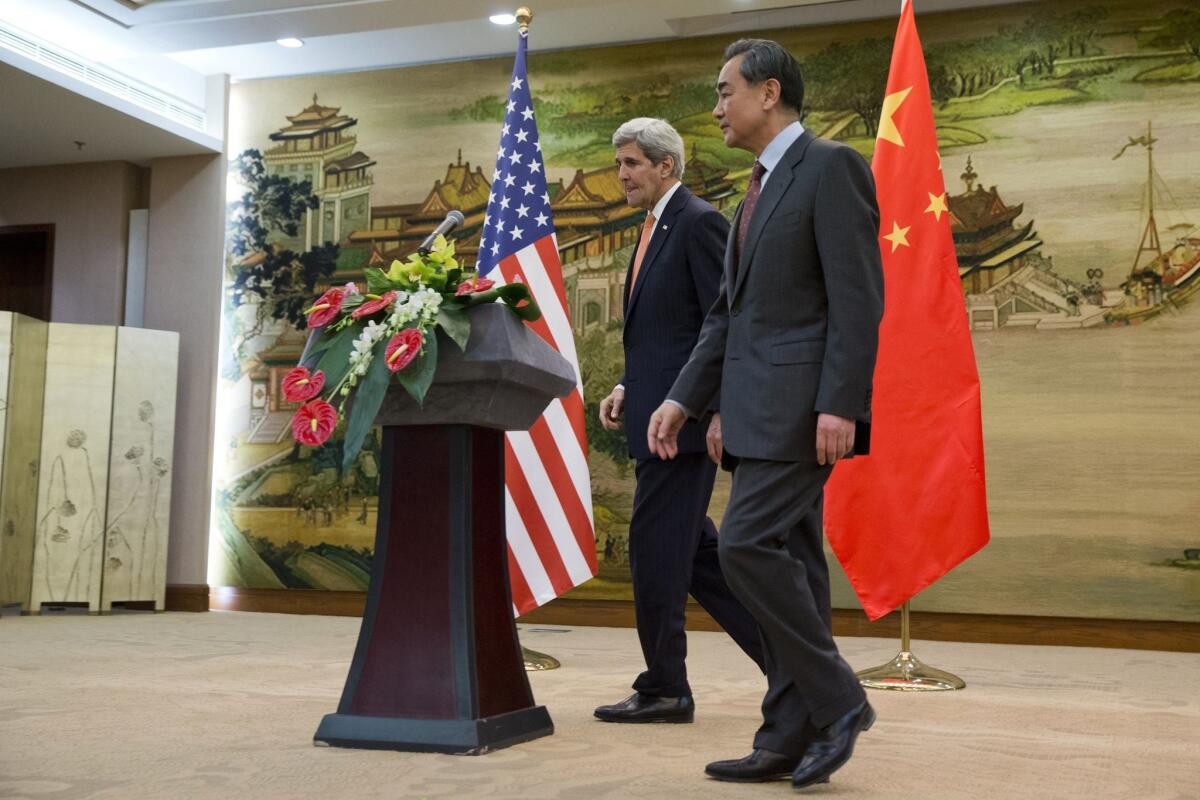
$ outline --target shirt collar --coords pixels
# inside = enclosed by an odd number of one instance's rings
[[[759,163],[763,165],[766,171],[761,182],[764,185],[774,172],[777,165],[787,151],[804,132],[804,128],[799,121],[794,121],[780,131],[772,141],[764,149],[758,158]]]
[[[682,183],[677,181],[658,201],[651,212],[656,220],[661,220],[666,207],[673,195],[680,187]]]

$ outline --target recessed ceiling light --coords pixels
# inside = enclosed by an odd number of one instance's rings
[[[291,37],[277,39],[276,41],[278,45],[288,48],[301,48],[304,44],[302,39]]]
[[[505,26],[510,25],[516,22],[516,17],[512,14],[505,13],[503,14],[496,14],[489,17],[490,21],[495,24]]]

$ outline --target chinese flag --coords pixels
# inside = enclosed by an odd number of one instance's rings
[[[827,535],[869,618],[878,619],[924,589],[984,546],[989,538],[985,483],[979,383],[953,243],[924,58],[910,0],[903,6],[895,41],[872,165],[880,209],[880,240],[885,282],[885,302],[875,374],[870,456],[839,462],[826,487],[825,520]]]

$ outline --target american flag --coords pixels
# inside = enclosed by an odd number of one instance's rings
[[[582,390],[574,341],[569,319],[546,178],[526,70],[527,33],[520,35],[479,250],[478,272],[500,283],[524,282],[542,310],[542,317],[530,327],[569,361],[576,374],[576,389],[564,399],[555,399],[529,431],[506,433],[505,453],[506,515],[509,568],[514,605],[518,614],[529,611],[597,575],[597,568]]]

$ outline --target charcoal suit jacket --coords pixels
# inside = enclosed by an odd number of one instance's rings
[[[694,415],[719,401],[725,451],[733,456],[766,460],[815,462],[816,414],[829,413],[857,421],[855,452],[863,453],[869,444],[872,381],[883,302],[883,281],[879,242],[879,216],[872,173],[864,159],[849,146],[818,138],[806,130],[789,148],[768,177],[749,224],[741,256],[735,259],[735,237],[741,215],[740,207],[728,238],[720,294],[705,322],[694,351],[667,395]]]

